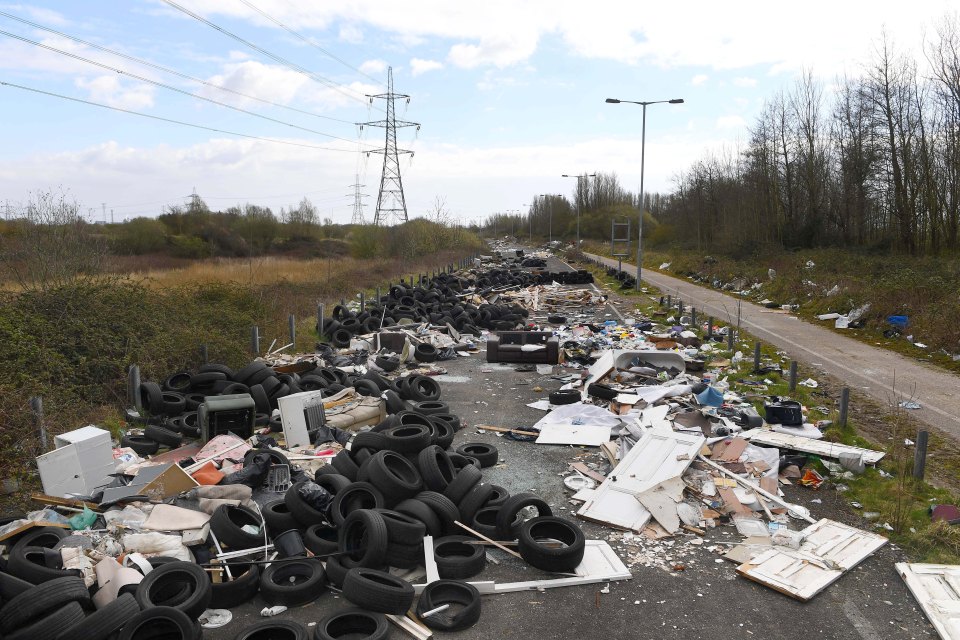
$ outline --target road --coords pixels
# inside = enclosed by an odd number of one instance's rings
[[[906,559],[903,550],[888,544],[807,604],[735,575],[735,564],[721,559],[719,554],[741,539],[730,524],[709,530],[702,545],[696,535],[684,534],[672,540],[657,542],[639,536],[629,543],[612,528],[577,520],[589,539],[607,540],[634,576],[630,581],[483,596],[481,620],[472,628],[456,633],[435,633],[436,640],[532,639],[629,638],[737,640],[761,638],[773,640],[792,635],[828,640],[933,639],[937,637],[892,565]],[[490,364],[483,353],[440,363],[448,372],[436,378],[442,389],[441,399],[464,421],[452,448],[467,442],[486,442],[499,449],[499,465],[484,470],[484,480],[504,487],[512,493],[531,491],[542,497],[556,514],[575,521],[575,506],[561,480],[571,461],[598,462],[602,457],[595,449],[519,442],[474,428],[481,423],[521,428],[529,427],[545,414],[526,405],[559,388],[563,382],[548,374],[517,370],[515,365]],[[827,517],[866,529],[872,525],[851,510],[842,492],[812,490],[798,486],[784,487],[788,500],[807,506],[816,518]],[[478,579],[510,582],[549,577],[498,550],[490,550],[498,564],[489,563]],[[334,592],[324,594],[313,603],[284,612],[280,619],[294,619],[308,625],[350,604]],[[250,602],[233,610],[234,620],[223,628],[204,632],[206,640],[232,640],[240,630],[258,620],[265,604],[259,595]],[[577,321],[598,323],[631,306],[629,298],[614,296],[605,307],[569,310]],[[392,627],[392,639],[407,640],[411,637]],[[568,268],[552,258],[547,264],[552,271]]]
[[[858,390],[880,402],[888,404],[894,399],[909,398],[919,403],[922,408],[910,411],[910,416],[960,442],[960,376],[887,350],[869,345],[805,321],[791,314],[778,312],[688,281],[647,269],[642,272],[642,280],[698,309],[698,313],[710,315],[723,322],[736,321],[737,305],[741,303],[741,326],[764,342],[775,345],[796,360],[819,369],[844,381],[854,390]],[[585,255],[607,266],[617,267],[616,260],[590,254]],[[623,268],[633,273],[636,266],[624,263]]]

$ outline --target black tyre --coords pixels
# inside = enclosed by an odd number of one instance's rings
[[[430,628],[443,631],[458,631],[471,627],[479,620],[481,613],[481,601],[479,591],[472,585],[465,582],[453,580],[439,580],[427,585],[421,594],[416,610],[423,623]],[[460,605],[459,609],[454,607],[449,610],[436,613],[428,617],[423,617],[423,614],[445,604]]]
[[[171,391],[183,394],[188,393],[191,387],[191,375],[189,371],[180,371],[168,377],[164,382],[162,386],[162,391]]]
[[[194,640],[196,632],[194,621],[181,610],[170,607],[159,606],[142,611],[127,621],[120,633],[118,640],[140,640],[144,638],[162,638],[166,640]]]
[[[500,506],[510,497],[510,493],[503,487],[496,485],[490,485],[492,489],[492,494],[484,506]]]
[[[388,544],[387,555],[387,564],[392,567],[407,569],[411,569],[423,565],[425,560],[423,543],[413,545],[393,544]]]
[[[501,507],[497,515],[497,532],[499,540],[511,540],[516,539],[516,533],[513,527],[515,520],[520,512],[527,507],[536,507],[539,517],[552,516],[552,510],[542,499],[531,493],[523,492],[514,495],[507,499]]]
[[[293,620],[282,620],[276,619],[259,622],[244,628],[234,640],[309,640],[309,633],[303,625]]]
[[[459,503],[482,479],[482,472],[476,467],[472,465],[468,465],[459,470],[443,492],[445,496],[455,503]]]
[[[351,457],[349,451],[342,450],[333,458],[331,464],[343,475],[352,481],[356,480],[359,469],[358,465]]]
[[[225,383],[229,382],[227,375],[221,372],[203,372],[191,376],[191,390],[198,392],[203,392],[209,395],[215,395],[214,388],[218,383]]]
[[[6,569],[10,574],[36,585],[52,580],[69,576],[81,576],[80,571],[75,569],[68,570],[49,568],[43,564],[46,549],[38,546],[22,546],[18,543],[11,551]]]
[[[364,379],[355,380],[353,386],[358,395],[370,397],[379,397],[381,394],[381,389],[372,381]]]
[[[260,510],[267,525],[268,533],[272,536],[291,529],[302,529],[303,527],[290,511],[282,497],[269,502],[262,506]]]
[[[532,566],[547,571],[560,573],[573,571],[582,561],[585,548],[585,536],[578,525],[562,518],[548,516],[535,518],[527,521],[520,528],[518,539],[518,551],[526,562]],[[560,547],[543,544],[543,540],[558,541],[564,544]]]
[[[60,637],[64,630],[79,624],[85,617],[85,613],[81,605],[76,602],[70,602],[27,625],[13,632],[4,636],[4,640],[55,640]]]
[[[304,546],[317,556],[325,556],[337,552],[339,548],[338,543],[338,528],[327,523],[318,523],[308,527],[303,536]]]
[[[433,434],[431,444],[436,445],[445,450],[450,447],[455,436],[455,430],[451,424],[440,418],[440,414],[428,416],[433,426]]]
[[[620,392],[607,385],[597,383],[593,383],[587,386],[587,392],[590,396],[605,400],[613,400]]]
[[[139,391],[142,407],[151,414],[158,415],[162,414],[163,403],[162,390],[157,383],[149,381],[145,381],[141,383]]]
[[[158,425],[148,424],[144,431],[144,435],[148,438],[154,441],[171,448],[176,448],[181,446],[183,438],[182,435],[164,427]]]
[[[341,327],[331,334],[331,341],[333,345],[339,348],[346,348],[350,346],[352,334],[349,330]]]
[[[494,466],[498,460],[498,451],[495,446],[485,443],[465,443],[457,448],[456,452],[468,457],[476,458],[484,468]]]
[[[388,539],[391,545],[416,545],[421,544],[426,533],[426,527],[423,522],[409,515],[388,509],[375,509],[383,517],[388,533]]]
[[[441,390],[439,384],[434,380],[426,376],[416,374],[408,377],[407,384],[407,393],[411,399],[420,402],[438,400],[441,394]]]
[[[467,466],[473,466],[478,470],[482,469],[480,463],[475,458],[461,455],[454,452],[455,453],[449,454],[451,462],[458,473]]]
[[[24,592],[35,587],[32,583],[5,572],[6,567],[0,571],[0,602],[5,602],[10,600]]]
[[[391,372],[397,369],[400,365],[400,359],[396,356],[377,355],[375,359],[376,366],[387,372]]]
[[[315,482],[320,486],[324,488],[330,493],[335,496],[340,491],[350,485],[351,481],[346,477],[336,472],[336,470],[331,468],[332,473],[322,473],[318,470],[315,476]],[[331,466],[329,465],[321,469],[330,467]]]
[[[116,599],[64,631],[60,637],[65,639],[88,640],[106,640],[121,630],[123,626],[140,612],[140,607],[133,595],[128,593],[123,593]]]
[[[427,489],[432,491],[443,492],[454,478],[456,473],[448,454],[438,445],[432,445],[419,452],[417,460],[418,466],[424,483]]]
[[[211,582],[211,598],[209,606],[214,609],[232,609],[251,600],[259,592],[261,575],[260,565],[255,564],[230,563],[230,570],[233,576],[232,580],[215,583]],[[221,577],[226,580],[225,571]]]
[[[416,346],[414,354],[415,357],[418,362],[428,363],[435,362],[438,356],[438,350],[434,345],[426,343],[421,343]]]
[[[336,526],[341,526],[350,513],[358,510],[384,508],[386,503],[382,493],[371,484],[366,482],[354,482],[336,494],[330,509],[330,516]]]
[[[434,555],[440,577],[446,579],[466,579],[477,575],[482,572],[486,565],[486,554],[483,545],[475,544],[473,537],[454,535],[439,538],[434,541]]]
[[[19,549],[29,546],[47,548],[54,548],[63,538],[67,537],[67,530],[57,527],[35,527],[16,537],[16,541],[11,551],[14,553]],[[11,540],[8,540],[3,543],[8,546]]]
[[[201,373],[216,372],[223,373],[230,380],[236,379],[234,371],[229,366],[219,363],[209,363],[199,366],[196,372]]]
[[[348,609],[331,615],[320,621],[317,625],[314,636],[314,640],[343,640],[347,638],[359,640],[385,640],[389,635],[388,621],[383,615],[360,609]]]
[[[549,403],[553,405],[561,405],[572,404],[581,401],[581,392],[574,389],[568,390],[560,390],[549,393]]]
[[[427,424],[402,424],[382,432],[387,440],[389,449],[399,453],[417,454],[431,444],[432,430],[427,420]],[[425,420],[427,418],[420,416]]]
[[[330,583],[338,588],[342,587],[343,581],[349,569],[341,564],[337,556],[332,556],[326,559],[326,565],[325,569],[327,577]]]
[[[173,606],[184,613],[192,620],[196,620],[203,611],[208,608],[212,597],[211,583],[206,571],[198,565],[191,562],[172,562],[153,569],[136,587],[136,600],[142,609],[167,606],[168,602],[163,599],[163,595],[170,592],[172,586],[186,584],[191,591],[187,597]]]
[[[350,442],[351,452],[362,449],[369,449],[375,451],[380,451],[386,449],[390,446],[390,442],[383,433],[374,431],[364,431],[356,434]]]
[[[382,566],[386,558],[388,539],[388,533],[386,524],[382,515],[373,510],[365,509],[350,513],[339,528],[338,535],[338,543],[339,551],[348,552],[338,557],[340,562],[346,568],[365,567],[375,567]]]
[[[481,507],[485,506],[494,493],[493,485],[487,484],[481,482],[475,485],[458,504],[459,511],[465,523],[471,522],[475,514]]]
[[[418,470],[409,460],[400,454],[393,451],[380,451],[372,456],[366,465],[370,483],[380,490],[388,504],[395,504],[400,501],[414,496],[422,489],[423,484]]]
[[[179,415],[186,411],[186,401],[185,396],[181,393],[170,391],[163,391],[161,395],[162,397],[162,410],[163,414],[170,417]]]
[[[395,414],[408,409],[407,405],[397,392],[392,390],[384,391],[383,397],[385,399],[387,411],[391,414]]]
[[[413,586],[406,581],[383,571],[358,567],[347,572],[343,585],[343,596],[348,600],[366,610],[383,613],[398,614],[405,614],[412,604],[415,594]]]
[[[190,411],[197,411],[200,405],[204,403],[206,398],[206,393],[198,393],[193,393],[185,394],[186,408]]]
[[[300,494],[300,490],[308,481],[302,481],[294,484],[286,491],[284,498],[285,503],[290,513],[299,524],[299,528],[307,527],[318,522],[323,522],[327,520],[327,513],[319,510],[310,505]]]
[[[271,402],[262,385],[257,384],[251,386],[249,392],[254,401],[257,412],[261,413],[272,414],[272,409]]]
[[[121,438],[121,447],[128,447],[141,456],[146,456],[155,454],[159,449],[160,443],[145,436],[133,435],[126,435]]]
[[[461,530],[456,526],[455,522],[460,520],[460,513],[455,503],[442,494],[434,492],[426,491],[417,495],[416,499],[427,505],[437,516],[440,520],[442,525],[442,529],[445,534],[449,534]]]
[[[318,560],[303,559],[270,564],[261,574],[260,588],[261,596],[268,605],[283,605],[288,607],[301,606],[314,601],[324,592],[327,582],[324,568]]]
[[[251,524],[259,529],[263,524],[258,514],[247,507],[223,504],[215,510],[210,520],[210,527],[219,542],[235,550],[244,549],[264,545],[264,533],[251,534],[241,528]]]
[[[443,534],[443,524],[440,519],[432,509],[424,503],[415,499],[408,499],[397,504],[393,509],[395,511],[419,521],[425,526],[426,533],[432,536],[437,537]]]
[[[424,415],[447,414],[449,413],[449,407],[446,402],[434,401],[423,401],[415,404],[413,410]]]
[[[82,578],[68,576],[44,582],[13,598],[0,609],[0,632],[7,633],[28,625],[38,618],[71,602],[77,602],[87,609],[91,608],[90,594]]]

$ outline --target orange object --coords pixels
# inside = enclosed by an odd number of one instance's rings
[[[191,474],[194,479],[201,485],[217,485],[225,476],[216,466],[211,460]]]
[[[813,487],[815,489],[820,487],[824,480],[824,478],[817,472],[811,469],[806,469],[802,477],[799,481],[802,485]]]

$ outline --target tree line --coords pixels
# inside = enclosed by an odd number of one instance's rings
[[[769,99],[750,129],[745,150],[710,154],[676,177],[676,190],[667,196],[660,220],[673,227],[673,238],[695,248],[717,247],[735,251],[764,242],[797,249],[833,245],[889,249],[915,254],[954,252],[960,247],[960,13],[944,17],[923,44],[922,59],[898,47],[885,33],[878,39],[860,75],[838,77],[829,93],[811,71],[804,72],[794,85]]]

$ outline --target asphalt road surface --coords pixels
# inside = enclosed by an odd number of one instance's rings
[[[598,525],[580,521],[587,538],[607,540],[633,573],[630,581],[544,590],[483,596],[481,620],[471,629],[455,633],[435,632],[437,639],[479,640],[513,638],[527,640],[598,639],[722,640],[756,638],[779,640],[783,638],[865,640],[937,637],[894,569],[894,562],[905,560],[902,551],[888,544],[807,604],[735,575],[735,563],[720,559],[719,552],[742,539],[730,525],[710,530],[701,545],[696,535],[684,534],[671,541],[650,542],[641,537],[629,544],[621,539],[623,533]],[[440,363],[448,372],[439,378],[443,399],[466,425],[456,436],[453,448],[467,442],[487,442],[499,447],[500,464],[484,470],[484,481],[504,486],[512,493],[529,490],[543,497],[558,515],[575,520],[575,506],[561,480],[571,461],[597,462],[602,460],[596,449],[519,442],[474,428],[478,423],[520,428],[534,424],[544,413],[525,406],[559,388],[563,382],[550,375],[517,371],[515,365],[487,364],[482,345],[480,354]],[[827,517],[867,529],[872,525],[850,510],[842,493],[826,489],[816,492],[802,487],[787,487],[787,499],[808,507],[816,518]],[[499,564],[490,563],[477,579],[510,582],[548,577],[496,549],[489,553]],[[280,617],[312,624],[333,612],[351,606],[332,590],[311,604],[286,611]],[[260,596],[233,611],[234,620],[223,628],[204,632],[207,640],[227,640],[237,637],[242,629],[260,619],[263,602]],[[613,304],[593,310],[596,321],[617,315]],[[410,638],[391,625],[391,638]],[[621,307],[625,312],[631,306],[628,300]]]
[[[960,442],[960,376],[882,348],[872,346],[805,321],[791,314],[779,313],[733,296],[645,268],[642,273],[642,280],[683,301],[687,307],[695,307],[699,314],[711,315],[721,322],[736,322],[738,301],[741,303],[741,326],[764,342],[775,345],[796,360],[821,370],[845,382],[848,386],[886,404],[903,399],[910,399],[920,404],[922,408],[908,411],[911,416]],[[617,267],[617,261],[591,254],[584,254],[609,266]],[[635,273],[635,266],[623,263],[623,269]]]

